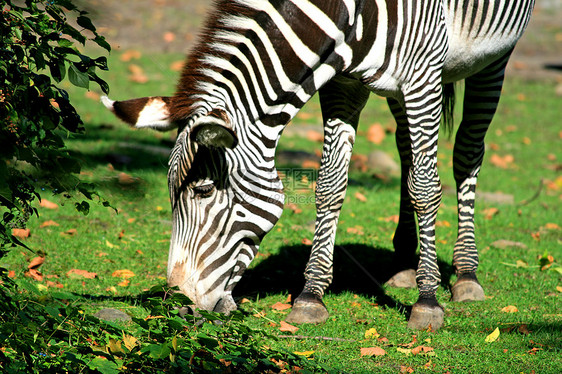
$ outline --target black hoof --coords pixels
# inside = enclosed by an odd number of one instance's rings
[[[316,324],[325,322],[329,316],[327,309],[320,297],[310,293],[302,293],[294,302],[292,309],[285,321],[288,323],[301,324],[305,323]]]
[[[413,306],[408,323],[408,328],[419,330],[424,330],[431,329],[432,331],[436,331],[443,326],[444,318],[444,309],[435,301],[418,300]]]

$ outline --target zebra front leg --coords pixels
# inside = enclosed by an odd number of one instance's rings
[[[412,89],[411,93],[404,95],[405,110],[407,117],[411,149],[411,163],[407,180],[407,187],[410,197],[412,206],[417,215],[419,228],[420,256],[416,277],[419,293],[418,301],[413,305],[408,326],[415,329],[425,329],[429,327],[436,331],[443,325],[444,311],[437,301],[436,296],[436,291],[440,283],[440,272],[438,266],[435,245],[435,222],[442,195],[441,183],[437,171],[437,146],[438,134],[441,112],[441,104],[442,88],[439,80],[427,80],[438,84],[421,86]]]
[[[453,160],[454,166],[454,173],[457,186],[458,212],[458,235],[454,250],[453,262],[457,275],[457,280],[452,289],[452,301],[476,301],[485,299],[484,291],[478,281],[476,274],[479,261],[474,229],[474,209],[476,185],[485,150],[484,138],[498,105],[502,88],[505,69],[510,53],[502,58],[477,74],[465,79],[465,92],[463,110],[463,118],[456,135]]]
[[[322,300],[325,291],[333,279],[333,254],[337,224],[340,211],[346,194],[348,175],[347,177],[349,163],[355,138],[355,128],[338,120],[330,120],[325,127],[325,138],[320,170],[316,190],[316,197],[317,217],[311,254],[305,270],[305,285],[303,290],[294,302],[292,309],[286,320],[290,323],[323,323],[329,316],[327,309]]]

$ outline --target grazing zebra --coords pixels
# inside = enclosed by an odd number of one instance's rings
[[[347,187],[348,169],[359,117],[371,91],[386,97],[397,124],[396,136],[402,167],[400,217],[393,242],[399,260],[405,263],[413,258],[419,243],[420,255],[416,278],[420,297],[413,307],[408,326],[438,329],[443,323],[443,310],[434,296],[441,280],[435,250],[435,221],[442,193],[436,165],[438,131],[442,114],[450,113],[451,82],[465,79],[464,110],[454,147],[454,171],[458,193],[459,227],[453,262],[459,279],[452,289],[455,300],[478,300],[485,295],[475,276],[478,262],[473,223],[475,187],[484,152],[484,136],[499,102],[506,62],[528,23],[534,0],[332,0],[222,0],[217,3],[196,48],[187,61],[174,96],[115,101],[103,98],[104,104],[120,118],[138,128],[148,127],[163,131],[178,128],[178,138],[170,156],[168,178],[173,215],[173,224],[168,265],[168,284],[179,287],[199,308],[227,312],[237,308],[231,292],[256,254],[262,237],[272,229],[282,213],[284,202],[281,182],[274,164],[275,149],[285,125],[315,93],[319,93],[324,124],[325,138],[316,193],[317,219],[311,255],[305,271],[306,284],[287,319],[292,322],[323,322],[329,314],[321,299],[332,278],[332,258],[337,222]]]

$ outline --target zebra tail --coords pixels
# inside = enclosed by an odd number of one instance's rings
[[[454,83],[447,83],[443,85],[442,115],[445,132],[449,139],[450,139],[453,133],[454,127],[454,118],[455,96],[455,88]]]

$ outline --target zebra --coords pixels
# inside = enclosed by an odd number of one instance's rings
[[[484,137],[499,102],[506,64],[515,45],[527,26],[535,0],[267,0],[218,0],[208,19],[196,48],[190,53],[173,97],[155,96],[121,101],[101,100],[116,116],[135,127],[165,131],[177,129],[177,139],[169,158],[168,181],[173,217],[166,281],[187,295],[197,308],[227,313],[237,308],[231,292],[257,253],[261,240],[274,227],[284,208],[283,186],[274,164],[276,146],[285,126],[315,93],[319,93],[325,136],[316,190],[317,217],[311,253],[305,271],[305,285],[286,320],[292,323],[322,323],[330,315],[321,298],[332,280],[332,262],[338,218],[347,189],[348,170],[360,114],[371,92],[386,97],[397,124],[396,139],[402,168],[401,181],[400,216],[393,241],[398,263],[409,264],[420,246],[416,275],[419,297],[410,314],[409,328],[438,330],[443,324],[444,310],[435,298],[440,279],[435,246],[435,226],[442,190],[437,170],[436,152],[441,117],[450,118],[454,92],[453,82],[465,80],[463,117],[456,133],[453,159],[458,199],[458,237],[454,250],[453,262],[458,278],[452,290],[454,300],[482,300],[485,294],[476,276],[478,261],[474,229],[475,185],[484,154]]]

